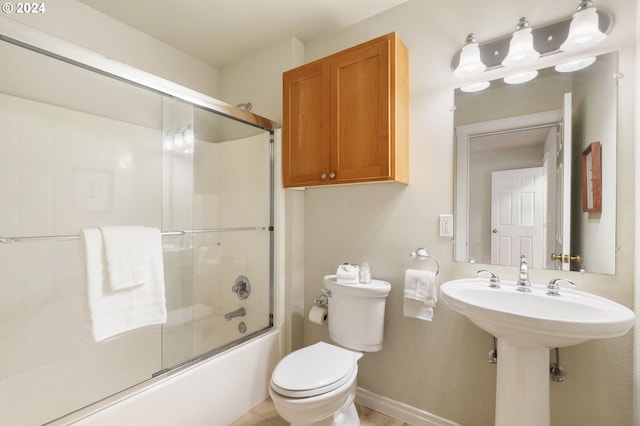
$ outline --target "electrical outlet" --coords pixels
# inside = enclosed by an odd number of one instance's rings
[[[453,237],[453,214],[441,214],[439,217],[439,235],[442,237]]]

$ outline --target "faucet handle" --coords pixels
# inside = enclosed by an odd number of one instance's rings
[[[489,286],[492,288],[500,288],[500,281],[501,283],[499,276],[495,273],[491,271],[484,269],[477,271],[477,275],[489,274]]]
[[[547,284],[548,291],[545,293],[552,296],[558,296],[560,295],[559,290],[559,286],[560,282],[565,282],[573,286],[574,287],[576,287],[576,284],[572,281],[568,279],[560,278],[555,278],[557,279],[553,279]]]

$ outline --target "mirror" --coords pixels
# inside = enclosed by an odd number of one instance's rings
[[[614,51],[597,57],[593,64],[579,71],[559,72],[553,67],[541,70],[533,81],[516,85],[509,85],[500,80],[493,81],[487,90],[467,94],[458,88],[455,93],[455,145],[456,149],[455,192],[455,261],[515,266],[521,254],[526,254],[530,267],[609,274],[615,274],[616,230],[616,143],[618,54]],[[601,197],[601,210],[583,208],[583,197],[589,200],[584,205],[591,205],[594,196]],[[596,145],[601,156],[594,169],[592,150]],[[594,193],[593,183],[598,171],[602,182]]]

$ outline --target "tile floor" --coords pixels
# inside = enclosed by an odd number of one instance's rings
[[[289,424],[280,417],[275,410],[271,399],[267,399],[249,412],[232,423],[231,426],[288,426]],[[356,404],[357,410],[360,416],[361,426],[411,426],[399,420],[394,419],[372,410],[366,407]]]

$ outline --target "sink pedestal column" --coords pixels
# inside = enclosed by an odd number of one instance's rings
[[[545,348],[539,349],[531,349],[519,347],[498,339],[497,384],[495,426],[550,426],[549,369],[549,350]]]

